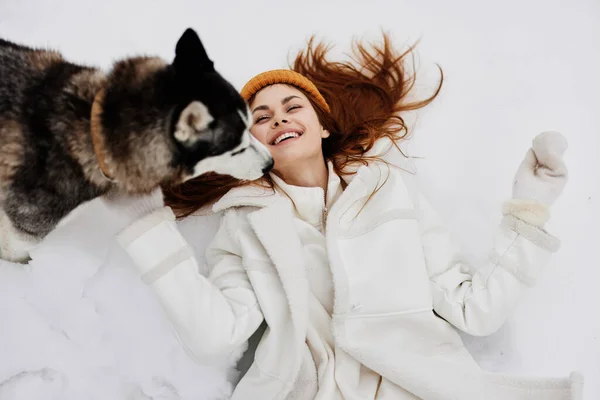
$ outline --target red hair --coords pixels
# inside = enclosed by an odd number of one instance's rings
[[[384,33],[382,43],[368,47],[359,42],[353,42],[353,55],[349,61],[328,61],[327,56],[330,48],[321,43],[316,43],[313,35],[304,50],[298,53],[290,67],[313,82],[327,102],[331,111],[327,113],[320,104],[304,91],[316,112],[323,127],[332,134],[323,141],[323,153],[326,160],[332,161],[336,173],[341,174],[349,164],[358,162],[366,164],[370,161],[363,154],[370,150],[378,139],[388,137],[395,142],[407,139],[409,133],[401,113],[421,108],[432,102],[441,89],[443,73],[439,84],[432,95],[422,100],[408,101],[407,96],[414,87],[416,76],[406,70],[406,59],[414,50],[415,45],[400,54],[395,50],[388,35]],[[234,187],[250,184],[272,186],[269,176],[254,182],[241,181],[228,176],[207,173],[177,186],[164,189],[166,205],[170,206],[180,219],[217,200]],[[253,97],[247,102],[252,103]]]

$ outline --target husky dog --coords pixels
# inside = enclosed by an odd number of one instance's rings
[[[27,249],[39,242],[66,216],[80,204],[114,190],[132,194],[149,192],[159,186],[182,182],[207,172],[214,172],[248,180],[257,179],[274,165],[269,151],[249,134],[250,115],[248,106],[231,84],[216,71],[196,33],[188,28],[177,42],[173,63],[154,57],[132,57],[116,62],[107,75],[97,69],[73,64],[64,60],[58,52],[30,48],[0,39],[0,259],[25,262],[28,258]]]

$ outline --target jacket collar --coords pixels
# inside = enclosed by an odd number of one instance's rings
[[[282,200],[282,196],[277,193],[272,189],[268,187],[249,185],[237,187],[230,190],[215,203],[212,208],[214,212],[219,212],[232,207],[240,207],[244,206],[259,207],[265,207]]]
[[[287,201],[284,196],[267,187],[246,185],[232,189],[213,205],[213,212],[219,212],[232,207],[250,206],[260,208]],[[390,139],[385,137],[378,140],[370,150],[364,154],[368,157],[378,156],[413,175],[416,171],[411,161],[399,153]],[[348,186],[359,175],[362,181],[370,186],[374,186],[378,182],[381,175],[381,167],[373,164],[367,165],[358,162],[348,166],[340,177]]]

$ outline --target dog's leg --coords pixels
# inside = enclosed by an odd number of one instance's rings
[[[3,211],[0,211],[0,258],[8,261],[26,264],[30,259],[29,252],[39,241],[17,230],[13,225],[11,221]]]

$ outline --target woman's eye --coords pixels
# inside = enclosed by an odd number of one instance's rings
[[[289,112],[295,109],[300,108],[302,107],[299,105],[294,105],[290,106],[287,110],[287,112]]]
[[[255,121],[255,123],[258,123],[264,120],[268,119],[268,116],[263,115],[263,116],[258,117]]]

